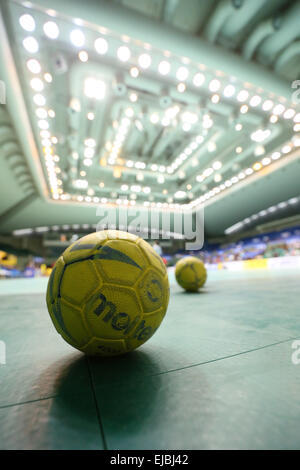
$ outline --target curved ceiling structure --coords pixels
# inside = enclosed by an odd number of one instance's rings
[[[297,20],[300,9],[300,3],[285,0],[263,1],[243,0],[210,2],[164,0],[121,1],[111,2],[87,0],[83,2],[39,0],[33,3],[12,0],[1,2],[0,41],[2,95],[0,109],[0,148],[1,170],[0,233],[6,234],[18,229],[69,224],[96,224],[98,207],[110,213],[117,208],[160,211],[194,211],[205,207],[205,231],[208,236],[222,235],[227,228],[267,207],[299,195],[300,158],[300,108],[297,90],[299,44]]]

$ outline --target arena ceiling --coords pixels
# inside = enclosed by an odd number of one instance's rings
[[[73,1],[43,0],[24,2],[11,0],[1,2],[0,45],[1,72],[0,139],[1,174],[0,231],[6,233],[23,228],[69,224],[95,224],[97,206],[112,211],[117,207],[151,209],[159,211],[193,211],[205,207],[205,228],[208,235],[222,234],[229,227],[263,210],[299,196],[300,157],[300,107],[297,92],[300,63],[299,26],[300,2],[251,0],[220,1],[174,0]]]

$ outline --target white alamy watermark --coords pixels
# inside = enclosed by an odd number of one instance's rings
[[[6,104],[6,89],[5,84],[1,79],[0,82],[0,105],[5,104]]]
[[[159,211],[156,209],[123,208],[117,209],[113,208],[107,209],[103,207],[99,206],[96,211],[97,219],[96,231],[107,229],[118,229],[125,232],[129,232],[145,239],[158,240],[158,239],[165,240],[176,239],[185,241],[185,250],[198,250],[202,248],[204,241],[204,208],[201,208],[194,212],[189,212],[179,209],[175,212],[163,211]]]
[[[291,359],[291,360],[294,365],[296,365],[300,364],[300,340],[295,340],[295,342],[294,340],[291,347],[295,350],[292,354]]]
[[[0,366],[6,364],[6,345],[4,341],[0,340]]]
[[[292,88],[296,90],[293,92],[292,93],[292,103],[295,104],[299,104],[300,102],[300,80],[294,80],[291,85]]]

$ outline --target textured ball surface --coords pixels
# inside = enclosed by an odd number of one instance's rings
[[[197,258],[192,256],[188,256],[183,258],[176,263],[175,272],[175,276],[178,283],[183,288],[188,291],[196,291],[204,285],[206,281],[207,277],[207,272],[203,262]]]
[[[126,353],[145,343],[155,332],[164,318],[169,300],[169,283],[166,268],[162,260],[148,243],[142,239],[129,233],[115,230],[106,230],[87,235],[69,246],[57,261],[49,279],[47,293],[47,307],[54,325],[59,334],[72,346],[90,355],[110,356]]]

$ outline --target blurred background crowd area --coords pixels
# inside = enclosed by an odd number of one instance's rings
[[[225,245],[217,244],[204,244],[203,248],[199,251],[192,251],[188,252],[173,245],[173,251],[169,244],[163,240],[156,242],[150,242],[161,256],[168,267],[174,266],[178,260],[184,256],[189,255],[196,256],[203,260],[208,268],[216,269],[227,269],[229,264],[236,262],[251,260],[258,260],[279,258],[300,257],[300,226],[292,229],[267,233],[250,238],[241,239]],[[61,235],[61,241],[63,245],[61,248],[56,247],[55,252],[46,257],[36,256],[30,253],[0,251],[0,279],[7,278],[26,277],[30,278],[34,277],[49,276],[56,259],[63,251],[67,245],[77,239],[77,236],[73,234]]]

